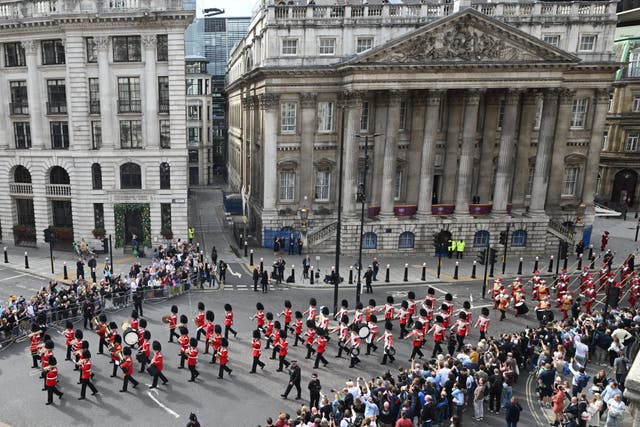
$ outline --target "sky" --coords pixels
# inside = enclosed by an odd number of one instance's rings
[[[224,14],[218,16],[223,17],[232,17],[251,16],[251,11],[258,0],[197,0],[197,7],[198,15],[200,15],[202,9],[212,7],[226,10]]]

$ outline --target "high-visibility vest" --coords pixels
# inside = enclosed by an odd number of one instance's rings
[[[449,251],[455,251],[456,247],[456,242],[454,241],[450,241],[448,247]]]
[[[459,252],[463,252],[465,248],[465,242],[461,240],[457,242],[457,251]]]
[[[188,236],[189,238],[193,238],[195,233],[195,229],[193,227],[189,227],[191,228],[188,228]]]

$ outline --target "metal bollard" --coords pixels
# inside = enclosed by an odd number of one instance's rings
[[[246,241],[244,241],[244,257],[247,257],[248,253],[248,242]]]
[[[593,257],[592,259],[591,257],[590,269],[594,269],[595,267],[595,257]]]
[[[534,267],[533,271],[535,272],[536,271],[539,269],[539,258],[537,255],[535,258]]]
[[[4,247],[4,263],[9,263],[8,256],[7,247]]]
[[[553,264],[554,256],[552,255],[551,254],[548,267],[547,272],[549,272],[549,273],[553,272]]]
[[[353,284],[353,266],[350,266],[349,269],[349,275],[348,284]]]
[[[589,260],[593,260],[594,258],[593,254],[594,250],[594,249],[593,245],[590,245],[589,248],[589,254],[588,256]],[[593,268],[592,266],[591,268]]]
[[[291,277],[293,278],[293,282],[291,283],[295,283],[295,265],[292,264],[291,269]]]
[[[459,276],[458,277],[459,271],[459,263],[457,260],[455,263],[455,266],[453,278],[454,280],[458,280]]]
[[[473,262],[471,276],[469,276],[473,279],[477,278],[476,277],[476,275],[477,263],[475,259]]]
[[[29,269],[28,254],[25,250],[24,257],[25,255],[25,269]]]
[[[389,283],[390,281],[390,266],[388,263],[386,266],[385,283]]]
[[[426,281],[426,261],[422,266],[421,281]]]
[[[563,260],[563,269],[566,270],[568,266],[568,258],[566,255]]]
[[[68,280],[68,274],[67,265],[65,261],[63,264],[63,276],[64,280]]]
[[[519,262],[517,274],[520,275],[522,274],[523,260],[523,259],[521,256],[519,259]]]
[[[314,283],[314,275],[313,266],[310,266],[310,284],[313,285]]]
[[[582,268],[583,259],[583,255],[581,252],[578,257],[578,260],[577,271],[580,271]]]
[[[409,264],[407,263],[405,263],[404,268],[404,275],[403,280],[404,282],[408,282],[408,268]]]
[[[250,260],[249,265],[252,266],[254,265],[254,251],[252,248],[250,251]]]
[[[264,260],[261,256],[260,261],[260,270],[261,272],[264,271]]]

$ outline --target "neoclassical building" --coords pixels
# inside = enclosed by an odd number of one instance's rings
[[[349,250],[357,249],[361,207],[358,195],[364,183],[367,217],[363,228],[364,248],[385,251],[432,249],[436,233],[466,240],[469,249],[498,243],[498,234],[509,226],[509,246],[516,250],[542,249],[553,241],[589,238],[593,216],[593,200],[610,89],[617,66],[613,56],[613,40],[616,22],[615,2],[524,2],[470,3],[464,0],[446,4],[406,1],[401,4],[317,1],[312,5],[279,5],[268,2],[257,12],[243,41],[236,47],[229,62],[229,179],[232,187],[248,195],[248,218],[264,237],[279,229],[300,229],[300,208],[309,208],[308,244],[317,250],[333,248],[340,188],[342,182],[342,245]],[[365,174],[365,148],[368,160]]]
[[[187,234],[187,144],[185,132],[185,77],[184,32],[193,17],[193,11],[184,11],[182,0],[91,1],[85,0],[4,1],[0,2],[0,87],[5,95],[0,100],[0,221],[3,240],[26,244],[43,244],[43,230],[51,225],[59,241],[86,239],[97,246],[94,235],[111,234],[116,248],[128,245],[133,234],[149,246],[170,231],[178,235]]]

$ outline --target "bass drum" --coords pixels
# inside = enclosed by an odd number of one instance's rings
[[[151,365],[147,368],[147,372],[152,376],[154,376],[160,372],[156,366],[157,365]]]
[[[363,325],[358,328],[358,334],[361,339],[366,339],[370,334],[370,330],[368,326],[364,325]]]
[[[137,344],[139,338],[138,334],[136,330],[130,327],[126,328],[123,332],[123,342],[129,346],[133,346]]]
[[[527,306],[524,301],[520,301],[515,305],[518,315],[523,315],[529,312],[529,308]]]

